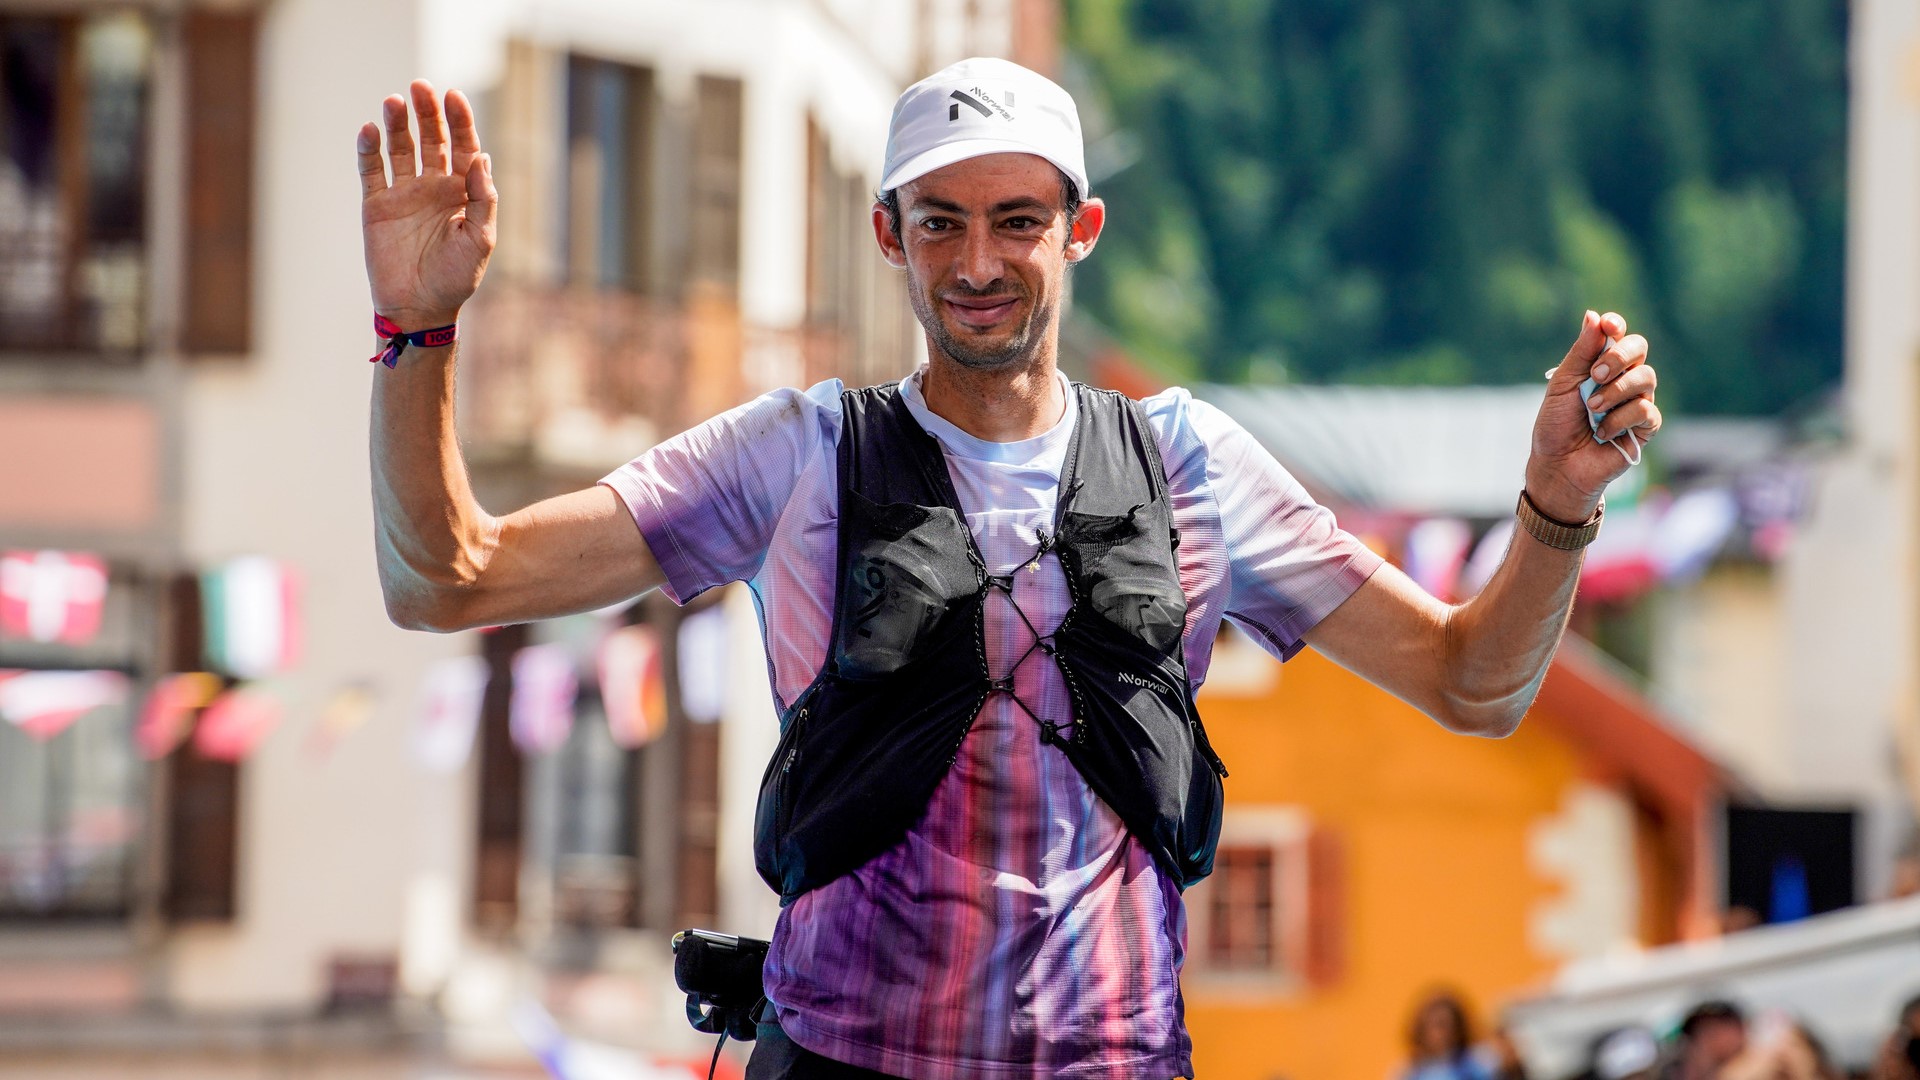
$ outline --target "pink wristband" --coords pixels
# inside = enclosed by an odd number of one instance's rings
[[[457,324],[407,333],[391,320],[382,315],[376,313],[374,323],[376,334],[388,343],[382,351],[369,358],[369,362],[383,362],[390,368],[395,367],[401,353],[408,344],[421,348],[447,346],[457,341]]]

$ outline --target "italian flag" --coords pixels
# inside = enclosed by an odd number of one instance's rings
[[[259,555],[232,559],[203,573],[201,579],[206,655],[215,668],[242,679],[266,678],[286,671],[298,658],[300,642],[300,585],[296,573],[286,564]]]

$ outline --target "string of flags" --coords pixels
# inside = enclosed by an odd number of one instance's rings
[[[170,672],[153,680],[136,702],[136,682],[123,671],[106,669],[36,670],[0,667],[0,720],[38,740],[53,739],[91,711],[132,708],[130,738],[141,757],[154,762],[187,746],[209,759],[238,762],[253,754],[288,718],[287,694],[274,680],[296,668],[302,651],[302,578],[291,565],[263,556],[244,556],[219,562],[197,574],[204,670]],[[508,728],[515,746],[528,755],[548,754],[566,743],[575,727],[583,683],[596,692],[612,742],[628,750],[660,739],[668,724],[666,664],[675,662],[682,714],[692,723],[715,723],[725,712],[728,694],[729,630],[724,612],[715,606],[682,618],[671,650],[653,625],[622,625],[606,611],[590,637],[527,646],[512,656]],[[100,640],[115,579],[104,557],[83,552],[8,550],[0,553],[0,639],[85,650]],[[490,676],[484,659],[470,655],[439,660],[422,671],[409,741],[412,757],[428,773],[458,772],[471,758]],[[306,752],[319,759],[368,721],[377,706],[374,688],[363,681],[346,683],[331,692],[306,734]]]
[[[1659,586],[1683,586],[1702,575],[1715,559],[1731,551],[1768,563],[1782,557],[1803,503],[1788,478],[1765,484],[1701,486],[1676,495],[1660,490],[1607,508],[1605,526],[1585,554],[1579,584],[1580,597],[1587,602],[1623,602]],[[1352,513],[1342,519],[1377,551],[1393,557],[1409,576],[1435,597],[1455,602],[1478,594],[1497,569],[1514,535],[1511,518],[1496,522],[1475,541],[1472,526],[1461,518],[1394,519],[1391,515]]]

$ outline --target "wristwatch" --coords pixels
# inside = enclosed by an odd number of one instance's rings
[[[1519,525],[1540,542],[1555,549],[1567,551],[1580,551],[1597,537],[1605,508],[1603,499],[1589,520],[1581,524],[1571,524],[1559,521],[1540,512],[1523,488],[1515,511]]]

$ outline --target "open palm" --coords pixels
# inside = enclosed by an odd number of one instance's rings
[[[444,114],[430,83],[416,79],[409,88],[420,135],[418,159],[408,125],[407,103],[397,94],[382,102],[386,145],[383,159],[380,127],[369,122],[358,132],[357,147],[363,195],[362,220],[365,259],[375,311],[410,332],[452,323],[481,280],[494,245],[497,193],[492,182],[490,158],[480,151],[471,105],[457,90],[447,93]]]

